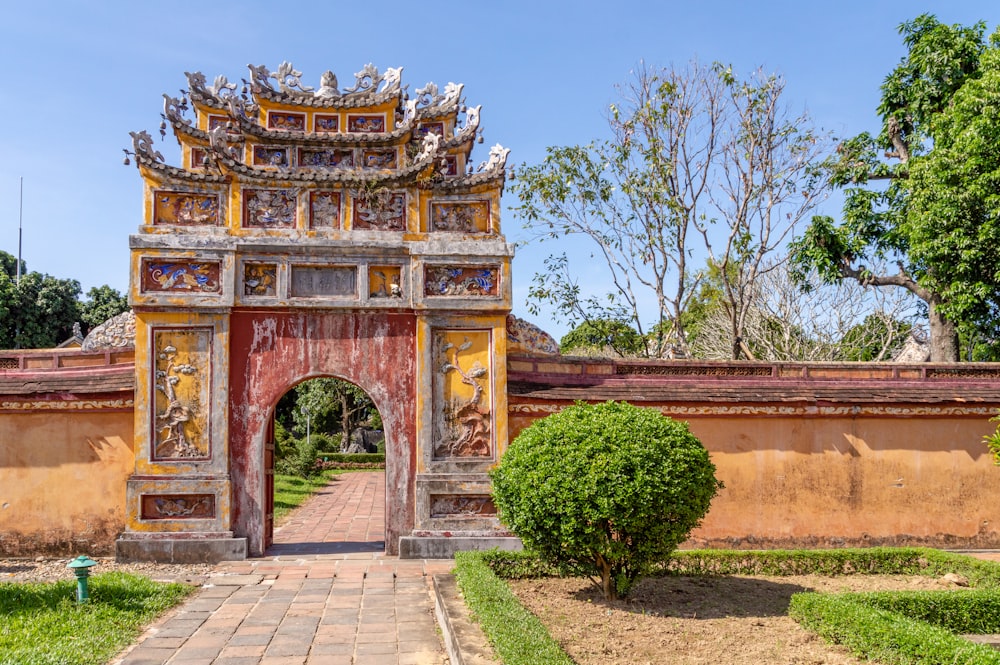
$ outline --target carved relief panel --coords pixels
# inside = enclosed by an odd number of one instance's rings
[[[243,276],[244,296],[275,296],[277,292],[277,263],[248,263],[243,266]]]
[[[362,230],[374,230],[401,231],[406,229],[406,211],[407,203],[405,194],[383,190],[379,190],[368,195],[356,197],[354,201],[354,210],[353,227]]]
[[[287,190],[250,189],[243,191],[244,203],[243,227],[269,228],[294,228],[296,221],[296,197],[293,191]]]
[[[434,330],[432,346],[433,378],[433,457],[437,459],[460,458],[490,458],[493,452],[492,408],[493,404],[491,348],[491,332],[486,330]]]
[[[220,208],[218,195],[214,194],[167,191],[154,191],[154,225],[218,225],[220,221]]]
[[[152,460],[210,459],[211,355],[213,332],[212,328],[179,328],[175,329],[154,329],[152,337],[154,365],[152,387]]]
[[[141,271],[140,290],[144,293],[172,292],[207,293],[219,293],[221,289],[220,279],[221,267],[220,262],[210,262],[186,260],[169,260],[150,258],[144,258],[141,263]]]
[[[213,519],[216,515],[216,507],[215,496],[211,494],[142,494],[140,502],[140,515],[143,520],[170,519]]]
[[[326,228],[337,229],[341,228],[341,193],[330,191],[310,191],[309,196],[309,210],[310,214],[309,225],[310,229]]]
[[[430,230],[435,231],[469,233],[488,233],[490,229],[490,202],[485,201],[432,202],[430,206]]]
[[[499,293],[499,280],[500,270],[498,266],[439,266],[429,265],[425,267],[424,280],[424,295],[434,297],[497,297]]]
[[[402,298],[401,266],[369,266],[368,271],[369,298]]]

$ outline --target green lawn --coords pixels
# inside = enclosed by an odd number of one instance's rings
[[[163,612],[183,600],[195,588],[175,583],[157,583],[143,577],[120,573],[103,573],[90,578],[90,602],[79,606],[75,600],[75,579],[51,583],[0,583],[0,665],[102,665],[135,640],[142,628]]]

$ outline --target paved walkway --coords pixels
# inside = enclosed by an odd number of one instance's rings
[[[453,561],[402,560],[384,555],[384,473],[352,473],[339,476],[328,488],[310,499],[275,533],[275,543],[264,558],[221,563],[205,585],[192,599],[148,630],[133,649],[116,663],[127,665],[441,665],[448,662],[433,615],[431,575],[450,571]]]

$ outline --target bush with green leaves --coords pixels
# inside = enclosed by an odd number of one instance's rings
[[[517,437],[491,475],[494,500],[501,520],[533,551],[548,560],[597,579],[606,598],[611,599],[626,595],[636,580],[654,563],[665,560],[700,522],[722,484],[715,478],[715,469],[706,450],[685,423],[672,420],[656,411],[623,403],[609,402],[597,405],[578,404],[532,424]]]

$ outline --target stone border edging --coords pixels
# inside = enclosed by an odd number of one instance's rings
[[[477,623],[472,620],[468,609],[460,594],[454,574],[436,574],[432,579],[434,589],[435,613],[449,658],[452,665],[501,665],[495,658],[485,635]]]

